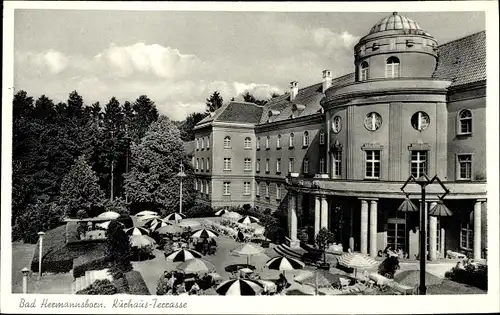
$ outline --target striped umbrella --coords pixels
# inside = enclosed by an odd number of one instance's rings
[[[264,249],[258,245],[251,243],[245,243],[241,245],[240,245],[232,250],[231,252],[232,252],[239,255],[246,255],[247,257],[247,266],[249,263],[249,256],[254,255],[260,254],[260,253],[264,252]]]
[[[118,218],[119,216],[120,218],[120,214],[116,212],[112,211],[107,211],[98,215],[97,218],[113,220]]]
[[[172,213],[168,215],[164,218],[164,220],[169,221],[180,221],[186,217],[184,214],[176,213]]]
[[[175,225],[166,225],[168,226],[164,226],[157,229],[156,232],[160,234],[173,234],[180,233],[184,230],[180,227]]]
[[[355,277],[356,275],[356,270],[359,269],[369,268],[374,266],[378,263],[375,260],[368,256],[364,254],[358,253],[347,253],[338,258],[338,262],[339,264],[348,268],[353,268],[355,272]]]
[[[231,279],[233,280],[228,280],[222,283],[217,287],[216,292],[220,295],[234,295],[239,296],[258,295],[263,289],[263,284],[256,281],[244,279]]]
[[[205,260],[197,258],[193,258],[195,259],[191,259],[187,260],[181,264],[176,268],[177,270],[185,273],[185,274],[189,274],[194,273],[194,274],[215,272],[216,268],[213,264]]]
[[[225,215],[225,214],[230,212],[230,211],[226,209],[222,209],[216,212],[215,213],[216,216],[221,216]]]
[[[156,241],[150,237],[146,235],[132,235],[130,238],[130,243],[131,247],[142,248],[150,246],[154,246],[156,245]]]
[[[130,236],[145,235],[149,235],[149,231],[147,229],[140,227],[133,227],[131,228],[125,229],[125,233]]]
[[[202,254],[194,250],[186,249],[182,249],[180,250],[172,251],[165,256],[165,259],[170,261],[177,262],[184,262],[191,259],[197,258],[201,258]]]
[[[272,258],[266,262],[266,266],[270,269],[282,271],[301,269],[303,269],[305,265],[302,261],[289,257],[281,256],[276,257]]]
[[[171,223],[158,218],[150,218],[143,226],[144,228],[148,228],[150,231],[154,231],[160,228],[160,227],[172,225]]]
[[[236,221],[239,223],[246,224],[256,223],[260,222],[259,219],[252,216],[246,216]]]
[[[220,235],[216,232],[209,229],[200,229],[194,231],[191,236],[193,238],[214,238],[219,236]]]
[[[331,288],[332,286],[331,282],[321,273],[317,271],[303,270],[300,274],[294,277],[294,280],[299,283],[303,285],[307,285],[311,286],[315,288],[315,294],[318,295],[318,289],[328,287],[326,288]]]
[[[157,212],[151,211],[149,211],[145,210],[147,211],[142,211],[136,214],[137,217],[146,216],[158,216]]]

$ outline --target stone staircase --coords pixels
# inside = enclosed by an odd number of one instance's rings
[[[76,292],[86,288],[91,285],[94,281],[99,280],[107,279],[111,281],[113,280],[112,276],[108,274],[108,269],[104,269],[102,270],[96,270],[86,271],[84,275],[75,279],[72,284],[72,291],[71,289],[72,294],[76,294]]]
[[[281,244],[274,247],[274,251],[280,255],[297,259],[301,259],[303,254],[307,253],[307,251],[301,248],[291,248],[289,245],[285,244]]]

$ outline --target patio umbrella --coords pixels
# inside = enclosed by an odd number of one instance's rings
[[[330,281],[321,273],[317,271],[303,270],[300,274],[294,277],[294,280],[299,283],[303,285],[308,285],[314,287],[316,295],[318,294],[318,289],[321,288],[329,288],[332,286]]]
[[[258,295],[263,289],[263,284],[256,281],[244,279],[231,279],[233,280],[228,280],[222,283],[217,287],[216,292],[220,295],[234,295],[238,296],[247,295]]]
[[[169,221],[176,221],[176,222],[181,220],[185,218],[186,216],[184,214],[176,213],[172,213],[168,215],[164,218],[164,220]]]
[[[149,235],[149,231],[147,229],[140,227],[133,227],[131,228],[125,229],[125,233],[130,236],[135,235]]]
[[[230,219],[237,220],[241,218],[241,215],[240,214],[236,212],[229,211],[222,216],[224,218]]]
[[[166,225],[168,226],[164,226],[157,229],[156,232],[160,234],[172,234],[181,233],[183,229],[180,227],[176,225]]]
[[[150,237],[146,235],[132,235],[130,238],[130,243],[131,247],[142,248],[150,246],[154,246],[156,245],[156,241]]]
[[[136,214],[137,217],[146,216],[158,216],[157,212],[151,211],[149,211],[145,210],[147,211],[142,211]]]
[[[439,200],[435,206],[431,209],[429,211],[429,215],[434,216],[452,216],[453,214],[446,206],[442,200]]]
[[[200,227],[202,225],[199,222],[195,221],[182,221],[177,224],[180,227],[186,228],[191,227],[192,229]]]
[[[100,227],[104,229],[108,229],[109,225],[112,222],[110,221],[106,221],[101,223],[96,224],[96,226]],[[121,222],[118,223],[122,224]]]
[[[182,250],[178,250],[168,253],[165,258],[170,261],[177,262],[184,262],[191,259],[197,258],[201,258],[202,254],[194,250],[186,249],[180,249]]]
[[[282,271],[290,270],[303,269],[305,265],[302,261],[296,259],[283,256],[280,256],[272,258],[266,262],[266,266],[270,269]]]
[[[143,226],[144,228],[148,228],[150,231],[154,231],[164,226],[168,226],[173,224],[171,223],[158,218],[150,218]]]
[[[113,220],[118,218],[119,216],[120,218],[120,214],[116,212],[112,211],[107,211],[98,215],[97,218]]]
[[[230,212],[231,211],[224,209],[222,209],[216,212],[215,213],[216,216],[223,216],[225,214]]]
[[[256,223],[260,222],[258,221],[260,220],[252,216],[246,216],[242,218],[237,220],[238,223],[247,224]]]
[[[220,235],[216,232],[209,229],[198,229],[200,230],[196,230],[192,233],[191,237],[196,238],[214,238]]]
[[[154,217],[148,216],[147,219],[140,220],[144,223],[143,224],[142,227],[146,228],[150,228],[153,225],[160,222],[166,222],[161,219],[157,217]]]
[[[398,211],[407,212],[418,212],[419,210],[417,206],[408,198],[405,198],[401,205],[398,207]]]
[[[246,255],[247,257],[247,266],[249,263],[249,256],[254,255],[260,254],[260,253],[264,252],[264,249],[258,245],[251,243],[245,243],[241,245],[240,245],[232,250],[231,252],[236,254],[239,255]]]
[[[208,273],[212,272],[216,270],[215,266],[211,263],[205,260],[197,258],[193,258],[195,259],[190,259],[177,266],[177,270],[186,273],[184,274],[188,274],[195,273],[193,274],[202,273]]]
[[[338,258],[338,262],[339,264],[348,268],[353,268],[355,272],[355,278],[356,276],[356,270],[358,269],[369,268],[374,266],[378,263],[375,260],[368,256],[364,254],[356,253],[347,253]]]
[[[247,264],[232,264],[227,266],[223,269],[227,272],[232,273],[238,271],[242,269],[246,269],[255,270],[256,268],[255,266]]]

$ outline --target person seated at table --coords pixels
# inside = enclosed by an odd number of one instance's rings
[[[284,274],[282,273],[280,273],[279,279],[278,281],[279,285],[281,288],[281,290],[286,289],[289,285],[289,284]]]
[[[207,239],[205,238],[204,237],[202,245],[203,247],[202,251],[203,255],[206,255],[208,252],[209,244]]]
[[[177,286],[177,290],[178,294],[186,293],[186,287],[184,281],[182,283]]]
[[[197,294],[199,292],[200,288],[196,280],[195,280],[189,291],[189,294]]]
[[[238,230],[237,235],[237,241],[240,242],[244,242],[244,234],[240,231],[242,230]]]

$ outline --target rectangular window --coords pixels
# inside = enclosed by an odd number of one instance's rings
[[[208,136],[206,139],[206,145],[207,151],[210,147],[210,140]]]
[[[256,140],[256,149],[259,150],[260,150],[260,138],[259,136]]]
[[[204,150],[205,146],[204,138],[199,139],[201,140],[201,149]]]
[[[281,160],[279,157],[276,162],[276,173],[281,173]]]
[[[207,158],[206,165],[206,171],[209,171],[210,169],[210,160],[211,159]]]
[[[251,165],[252,163],[251,158],[244,158],[244,171],[250,171],[252,170]]]
[[[224,170],[228,171],[231,170],[231,158],[224,158]]]
[[[460,236],[460,240],[461,248],[466,249],[473,249],[473,237],[474,239],[473,227],[469,222],[467,219],[466,221],[462,221],[461,225]]]
[[[290,158],[289,160],[288,167],[288,171],[289,173],[293,173],[294,171],[294,158]]]
[[[364,81],[368,80],[368,72],[369,68],[365,67],[367,68],[362,68],[361,71],[361,81]]]
[[[277,149],[280,149],[281,147],[281,135],[279,135],[278,134],[277,139],[276,145]]]
[[[282,190],[281,192],[282,187],[277,184],[276,185],[276,200],[281,200],[282,196],[281,198],[282,194]]]
[[[266,183],[265,190],[265,196],[266,198],[270,198],[269,193],[269,183]]]
[[[195,190],[198,191],[198,182],[196,179],[194,182],[195,186]]]
[[[230,182],[223,182],[223,195],[227,196],[230,195]]]
[[[458,160],[458,179],[463,180],[471,180],[472,178],[472,154],[460,154],[457,156]]]
[[[195,165],[196,161],[195,163],[195,158],[193,155],[191,163],[194,168],[196,164]]]
[[[380,151],[378,150],[367,150],[366,152],[365,150],[366,157],[365,162],[366,160],[365,167],[366,167],[365,172],[365,178],[370,179],[379,179],[380,177]]]
[[[199,169],[199,158],[197,158],[196,161],[196,171],[200,170]]]
[[[332,154],[332,175],[335,177],[339,177],[341,176],[342,162],[342,151],[334,151]]]
[[[204,158],[201,159],[200,171],[203,171],[204,169],[204,165],[205,167],[204,163],[205,164]]]
[[[199,139],[196,139],[195,143],[196,141],[196,150],[199,150]]]
[[[265,145],[266,149],[269,149],[270,147],[270,136],[267,136],[266,139]]]
[[[308,174],[309,172],[309,161],[308,159],[304,159],[303,164],[303,172],[304,174]]]
[[[206,181],[205,186],[205,192],[208,196],[209,192],[209,181]]]
[[[265,166],[265,172],[268,173],[270,172],[270,167],[269,163],[270,165],[270,160],[268,159],[266,159]]]
[[[324,145],[325,141],[325,134],[322,130],[319,135],[319,143],[320,145]]]
[[[244,182],[244,190],[243,194],[246,195],[250,195],[250,182]]]
[[[258,182],[256,182],[256,196],[260,196],[260,183]]]
[[[411,151],[411,175],[412,175],[416,178],[417,178],[425,174],[427,174],[427,151]]]
[[[405,219],[401,218],[389,218],[387,226],[387,245],[394,249],[399,249],[406,250],[407,244],[407,238],[406,223]]]
[[[324,158],[320,158],[319,164],[320,174],[324,174],[325,172],[325,162]]]
[[[260,159],[257,159],[256,162],[256,172],[259,173],[260,171]]]
[[[204,189],[204,184],[203,180],[200,180],[200,191],[203,195]]]

